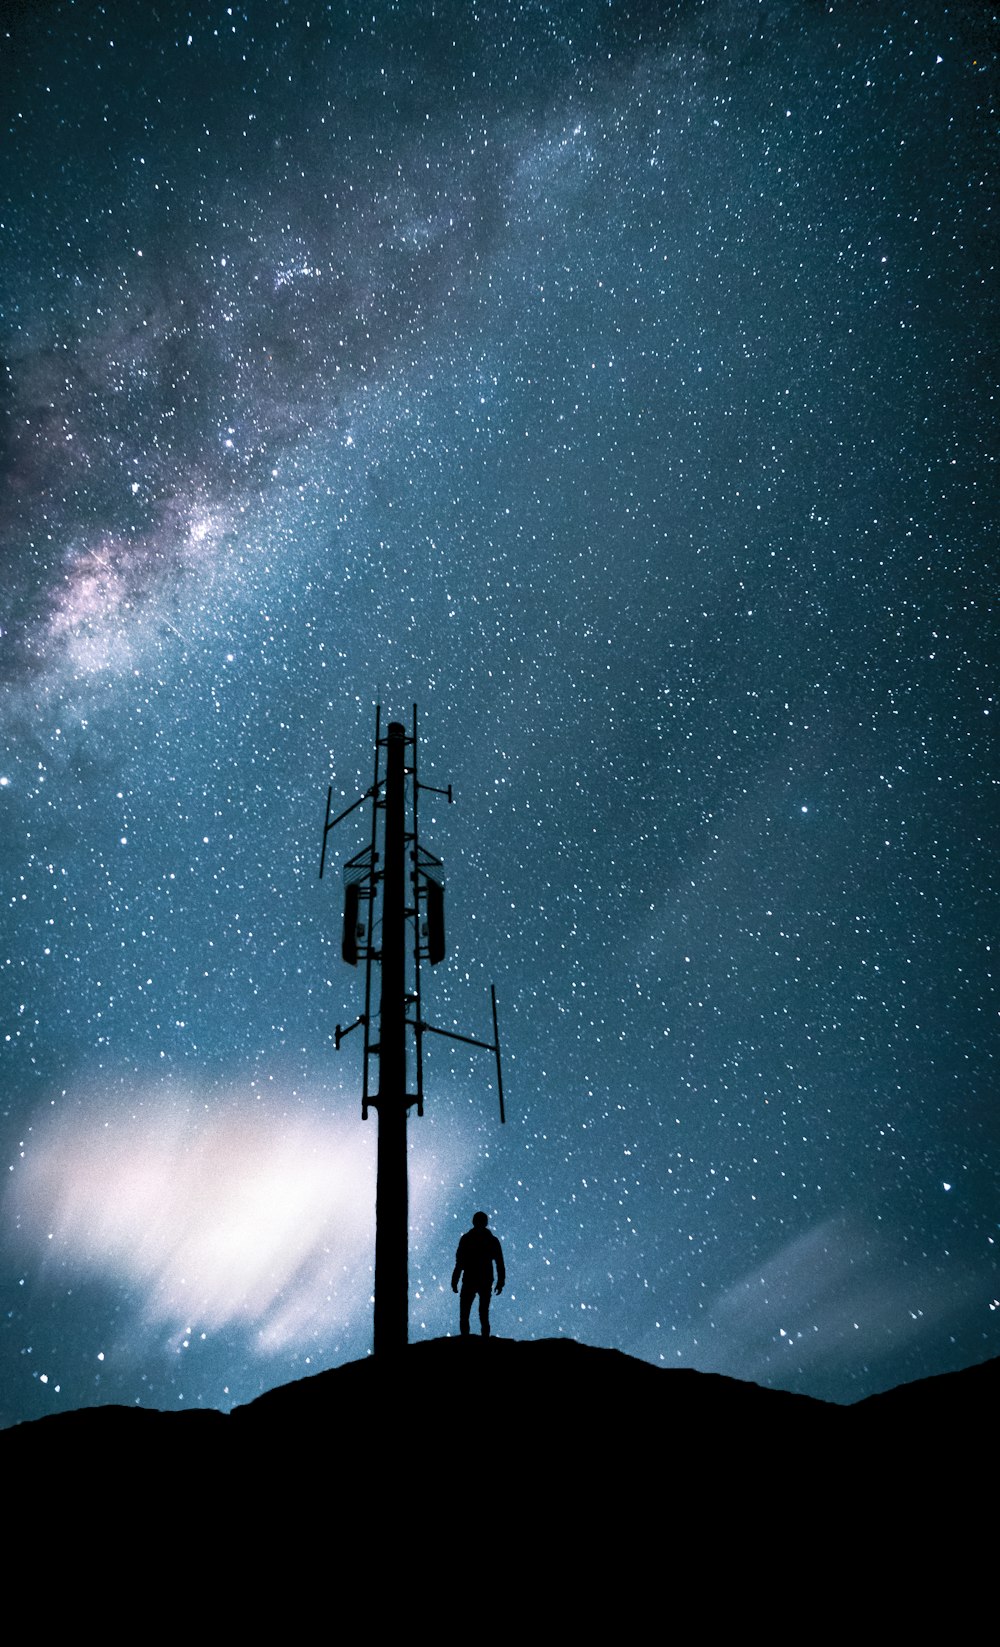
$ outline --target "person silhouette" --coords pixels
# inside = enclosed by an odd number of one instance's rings
[[[452,1278],[452,1290],[458,1293],[460,1277],[462,1281],[460,1300],[460,1330],[463,1337],[470,1333],[470,1316],[473,1299],[478,1295],[481,1332],[484,1338],[490,1336],[489,1308],[495,1267],[496,1271],[496,1293],[502,1292],[505,1284],[505,1269],[502,1248],[498,1238],[488,1230],[488,1215],[480,1210],[473,1215],[473,1228],[461,1236],[456,1255],[456,1263]]]

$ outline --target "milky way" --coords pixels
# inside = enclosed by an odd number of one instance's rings
[[[998,1353],[995,886],[992,402],[997,324],[990,210],[996,53],[977,8],[768,4],[336,5],[88,6],[15,7],[4,38],[2,554],[4,1149],[2,1422],[99,1401],[222,1406],[370,1350],[375,1122],[360,1122],[358,1051],[332,1038],[360,1010],[356,977],[340,963],[337,882],[316,880],[326,784],[345,807],[369,783],[374,706],[401,720],[420,705],[423,775],[457,797],[424,810],[426,841],[447,865],[449,955],[426,986],[432,1021],[484,1036],[497,981],[510,1121],[499,1127],[488,1061],[440,1041],[428,1052],[426,1117],[411,1121],[411,1337],[456,1330],[450,1275],[458,1236],[481,1205],[504,1242],[509,1279],[494,1329],[515,1338],[561,1335],[844,1401]],[[334,844],[344,858],[364,843],[345,823]]]

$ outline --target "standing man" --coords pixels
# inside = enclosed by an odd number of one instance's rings
[[[473,1299],[478,1294],[481,1331],[484,1338],[490,1336],[489,1307],[496,1264],[496,1293],[502,1293],[505,1282],[505,1266],[500,1242],[488,1229],[488,1215],[480,1210],[473,1215],[473,1228],[461,1237],[456,1254],[456,1263],[452,1278],[452,1290],[458,1293],[460,1276],[462,1280],[460,1300],[460,1330],[463,1337],[470,1333],[470,1315]]]

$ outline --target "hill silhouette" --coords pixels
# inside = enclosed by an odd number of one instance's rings
[[[938,1578],[944,1551],[973,1567],[989,1521],[978,1521],[971,1489],[992,1433],[1000,1360],[909,1385],[846,1408],[712,1374],[655,1367],[618,1352],[560,1339],[525,1342],[472,1337],[419,1342],[392,1358],[357,1361],[273,1390],[231,1413],[100,1407],[42,1418],[0,1433],[0,1456],[7,1502],[18,1506],[20,1529],[34,1543],[39,1526],[70,1527],[75,1559],[87,1567],[109,1548],[116,1564],[181,1559],[185,1572],[199,1572],[220,1606],[219,1571],[235,1561],[244,1575],[224,1605],[243,1609],[257,1586],[272,1599],[278,1571],[349,1569],[372,1592],[405,1581],[402,1568],[383,1569],[379,1551],[420,1551],[448,1595],[486,1607],[485,1594],[531,1575],[551,1619],[586,1621],[585,1593],[607,1623],[617,1605],[615,1586],[647,1597],[657,1581],[690,1584],[692,1561],[715,1571],[722,1560],[744,1573],[761,1561],[819,1576],[840,1551],[855,1573],[932,1548]],[[736,1607],[738,1598],[720,1592],[711,1606]],[[511,1601],[496,1594],[488,1606],[504,1612]]]

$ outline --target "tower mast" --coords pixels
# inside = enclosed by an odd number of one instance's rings
[[[404,801],[406,732],[400,723],[389,724],[386,767],[381,967],[381,996],[379,1022],[379,1088],[372,1102],[378,1110],[374,1329],[375,1353],[405,1346],[408,1336],[408,1243],[407,1116],[406,1041],[407,999],[405,973],[405,842]]]
[[[495,1053],[501,1122],[505,1121],[495,988],[491,987],[494,1041],[486,1042],[429,1025],[422,1017],[421,964],[435,964],[445,956],[442,862],[421,846],[418,835],[418,797],[421,789],[453,798],[451,791],[420,783],[417,770],[417,710],[413,707],[412,734],[400,722],[390,722],[385,738],[380,735],[381,709],[376,709],[374,781],[370,789],[342,813],[331,819],[332,784],[328,791],[319,874],[323,878],[329,832],[366,800],[372,803],[371,843],[344,864],[345,891],[342,956],[351,966],[365,960],[365,1008],[352,1025],[334,1030],[336,1048],[358,1026],[364,1029],[362,1119],[373,1106],[378,1112],[375,1266],[374,1349],[380,1355],[401,1350],[408,1342],[408,1229],[407,1114],[413,1104],[423,1114],[423,1035],[429,1032]],[[372,966],[381,970],[377,1040],[371,1034]],[[409,1092],[406,1043],[411,1032],[415,1043],[415,1091]],[[407,922],[413,925],[412,965],[407,976]],[[406,826],[406,785],[409,777],[412,790],[411,827]],[[370,1059],[378,1058],[378,1090],[371,1092]]]

